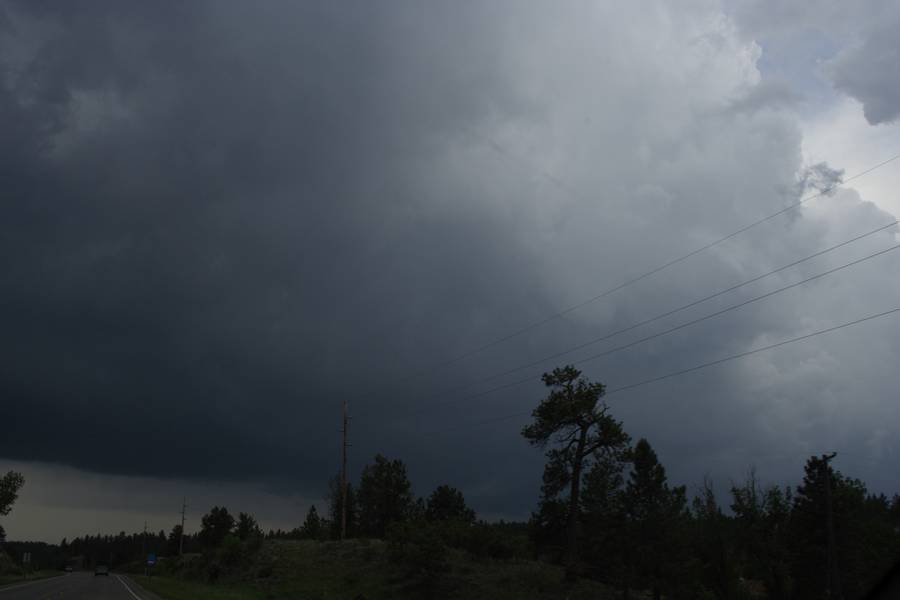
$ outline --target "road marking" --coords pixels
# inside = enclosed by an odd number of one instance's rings
[[[0,593],[11,590],[16,589],[20,589],[28,586],[53,580],[61,576],[62,575],[56,575],[54,576],[40,579],[33,581],[15,585],[10,586],[0,587]]]
[[[131,595],[133,597],[137,600],[141,600],[141,599],[125,582],[120,575],[116,575],[117,578]]]

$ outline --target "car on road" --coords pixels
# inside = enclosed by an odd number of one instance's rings
[[[109,570],[107,566],[103,565],[97,565],[95,568],[95,576],[101,575],[105,576],[109,576]]]
[[[71,566],[66,566],[64,569],[65,572],[69,573],[73,572],[73,567]]]

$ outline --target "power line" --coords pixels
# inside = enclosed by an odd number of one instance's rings
[[[537,360],[486,376],[474,382],[452,388],[428,397],[427,401],[459,392],[479,384],[488,382],[542,364],[547,361],[567,355],[651,323],[670,316],[768,277],[813,259],[897,225],[900,221],[896,220],[890,223],[821,250],[762,274],[707,295],[701,298],[620,329],[605,334],[564,350],[543,357]]]
[[[655,268],[592,297],[569,307],[500,338],[443,362],[433,365],[424,371],[401,379],[407,381],[423,374],[459,361],[523,334],[627,287],[716,246],[761,224],[777,217],[811,200],[831,192],[840,185],[862,177],[900,158],[900,153],[847,178],[838,184],[834,184],[814,194],[804,197],[782,209],[747,225],[688,253],[667,262]],[[670,315],[737,288],[820,255],[894,225],[897,221],[847,241],[748,281],[667,313],[617,332],[610,333],[608,337],[621,333]],[[488,390],[463,397],[458,400],[472,399],[522,384],[532,379],[528,378],[492,388]],[[529,364],[486,379],[491,380],[534,365]],[[570,352],[603,340],[597,339],[565,352]],[[555,183],[559,183],[556,177],[548,177]],[[494,142],[493,147],[499,151],[503,151]],[[560,186],[567,191],[572,192],[567,186]]]
[[[512,163],[529,172],[534,171],[538,172],[541,176],[550,182],[556,187],[577,198],[583,197],[578,191],[571,187],[564,181],[546,169],[536,168],[524,159],[511,153],[493,139],[489,137],[484,137],[475,135],[479,137],[498,154],[505,158],[508,162]],[[469,133],[475,133],[473,130]]]
[[[630,390],[668,379],[680,376],[773,349],[835,331],[894,314],[900,313],[900,308],[896,308],[868,316],[776,343],[700,364],[689,368],[679,370],[612,389],[606,392],[606,396]],[[471,427],[489,424],[531,414],[531,410],[518,412],[477,421],[451,428],[428,433],[431,435],[456,431]]]
[[[896,308],[811,333],[793,338],[727,357],[702,364],[631,384],[612,389],[606,394],[609,395],[640,387],[696,371],[755,354],[828,333],[865,322],[900,312],[900,308]]]
[[[900,243],[887,248],[776,289],[729,306],[714,312],[633,341],[575,361],[571,364],[578,365],[611,355],[702,322],[843,270],[896,250],[900,247]],[[492,379],[538,365],[543,362],[567,354],[670,315],[771,275],[859,240],[898,224],[897,220],[797,260],[778,268],[654,317],[567,350],[487,378],[483,381]],[[534,375],[460,397],[429,405],[411,413],[413,416],[422,414],[437,407],[482,397],[534,381]]]
[[[900,243],[890,247],[871,254],[864,257],[827,270],[799,281],[740,302],[714,312],[667,329],[606,350],[572,362],[573,366],[592,361],[633,347],[646,342],[669,334],[756,302],[859,264],[900,248]],[[411,414],[419,414],[436,407],[479,397],[532,381],[534,377],[530,376],[500,386],[462,397],[433,404]],[[569,352],[565,352],[549,357],[552,358]],[[543,360],[536,363],[529,364],[528,367],[541,363]]]
[[[418,377],[424,374],[460,361],[514,338],[564,316],[572,312],[643,280],[716,246],[753,228],[788,212],[811,200],[828,194],[839,186],[864,176],[900,158],[900,153],[838,183],[833,184],[818,192],[804,197],[782,209],[750,223],[734,231],[685,254],[677,257],[641,274],[585,300],[570,306],[521,328],[454,357],[437,363],[403,379],[404,381]],[[492,148],[498,149],[497,143],[491,143]],[[558,183],[557,178],[553,177],[548,180]],[[566,185],[560,188],[572,192]]]

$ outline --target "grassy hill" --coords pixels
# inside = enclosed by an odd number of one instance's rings
[[[476,558],[462,551],[449,549],[435,561],[422,556],[397,559],[385,542],[372,540],[354,540],[341,542],[289,541],[266,541],[261,549],[248,561],[213,584],[198,582],[196,576],[191,580],[191,565],[183,565],[180,574],[171,572],[147,581],[143,577],[137,578],[140,583],[167,600],[296,599],[414,599],[425,598],[513,600],[542,599],[604,599],[617,597],[607,587],[583,580],[573,585],[566,583],[562,569],[539,562],[519,559],[499,560]],[[427,553],[427,549],[415,548],[417,554]]]

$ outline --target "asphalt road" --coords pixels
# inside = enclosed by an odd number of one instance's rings
[[[139,588],[129,578],[113,574],[106,576],[96,576],[91,572],[74,572],[57,577],[20,584],[0,587],[0,600],[158,600],[157,596],[150,594]]]

